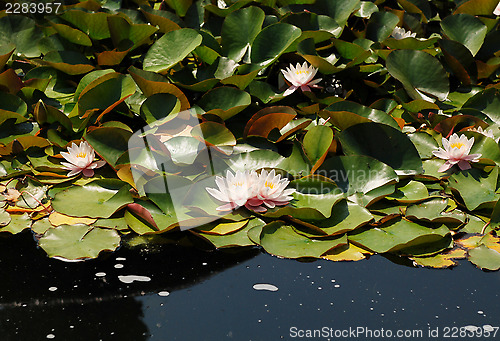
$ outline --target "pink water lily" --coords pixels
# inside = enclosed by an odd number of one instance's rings
[[[280,70],[285,78],[292,85],[284,92],[283,96],[287,96],[291,94],[299,88],[303,91],[311,91],[310,87],[318,87],[316,84],[322,80],[321,78],[313,80],[313,79],[316,74],[318,69],[308,65],[305,61],[301,66],[298,62],[295,68],[292,64],[285,70]]]
[[[94,169],[100,168],[107,163],[104,161],[94,161],[95,157],[95,151],[86,141],[82,141],[80,145],[76,145],[73,141],[72,146],[68,147],[68,152],[63,152],[59,153],[64,157],[64,159],[69,162],[60,162],[64,166],[63,168],[71,171],[66,175],[69,177],[77,174],[82,172],[84,176],[91,177],[94,175]]]
[[[212,188],[206,188],[207,192],[212,196],[224,204],[215,209],[219,211],[229,211],[244,206],[248,209],[257,212],[266,212],[268,208],[272,208],[288,204],[292,197],[291,195],[296,189],[285,189],[289,183],[289,179],[281,179],[281,175],[276,175],[274,169],[270,172],[263,170],[259,175],[254,171],[237,171],[234,175],[228,170],[225,177],[217,176],[215,179],[218,189]]]
[[[456,133],[451,135],[449,139],[443,138],[442,139],[443,148],[439,148],[432,153],[439,158],[448,160],[438,169],[438,172],[444,172],[451,168],[456,163],[461,170],[466,170],[471,168],[470,162],[478,162],[482,154],[469,154],[474,142],[474,136],[469,140],[464,134],[459,137]]]
[[[288,204],[293,198],[291,194],[295,193],[295,189],[286,189],[289,183],[289,179],[281,179],[281,175],[276,175],[274,170],[268,173],[266,170],[262,170],[258,178],[256,185],[256,195],[248,199],[246,207],[257,212],[266,212],[267,210],[266,206],[269,208],[273,208],[276,206],[283,206]]]
[[[244,206],[249,198],[255,195],[255,184],[257,181],[257,175],[253,170],[252,172],[246,171],[242,172],[238,171],[234,174],[228,170],[225,177],[216,176],[215,181],[219,189],[210,188],[206,188],[208,193],[218,200],[225,203],[215,209],[219,211],[229,211]]]

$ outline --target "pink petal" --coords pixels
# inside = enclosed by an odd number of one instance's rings
[[[451,168],[454,165],[448,161],[446,161],[438,170],[438,172],[444,172]]]
[[[254,198],[252,198],[247,201],[247,203],[248,205],[253,206],[258,206],[262,205],[264,201],[260,199]]]
[[[230,211],[235,208],[238,207],[233,203],[230,203],[223,205],[216,208],[217,211]]]
[[[307,85],[303,85],[300,87],[303,92],[306,91],[311,91],[311,90]]]
[[[291,94],[297,90],[298,88],[298,86],[295,86],[293,85],[289,87],[283,94],[283,96],[287,96]]]
[[[248,205],[248,202],[245,206],[247,209],[260,213],[266,212],[268,210],[264,207],[260,206],[252,206]]]
[[[471,168],[471,166],[467,161],[463,160],[462,160],[458,162],[458,165],[461,170],[466,170]]]
[[[82,174],[83,172],[84,176],[88,177],[92,177],[94,175],[94,171],[93,169],[85,168],[87,169],[83,169]]]

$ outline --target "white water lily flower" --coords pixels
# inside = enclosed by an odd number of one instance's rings
[[[71,171],[66,175],[69,177],[77,174],[81,172],[86,176],[90,177],[94,175],[94,169],[100,168],[107,163],[104,161],[98,161],[94,162],[95,152],[93,148],[85,141],[82,141],[78,147],[73,141],[72,146],[68,147],[68,152],[63,152],[59,153],[69,162],[60,162],[64,166],[63,168]]]
[[[433,151],[434,155],[442,159],[448,160],[439,168],[438,172],[444,172],[451,168],[453,165],[457,164],[461,170],[466,170],[471,168],[469,162],[478,162],[478,160],[481,156],[481,154],[469,154],[474,142],[474,136],[470,140],[464,135],[459,136],[455,133],[448,138],[450,139],[442,138],[442,143],[444,148],[439,148]]]
[[[295,189],[285,189],[289,183],[289,179],[281,179],[281,175],[276,175],[274,169],[269,173],[263,169],[258,178],[256,186],[256,195],[248,200],[246,207],[257,212],[264,212],[268,209],[262,205],[272,208],[276,206],[283,206],[289,204],[287,203],[294,198],[290,195],[295,192]]]
[[[310,87],[318,87],[316,84],[322,80],[321,78],[313,80],[318,70],[312,66],[308,66],[307,62],[305,62],[301,66],[298,62],[296,68],[292,64],[285,70],[281,70],[282,73],[286,80],[291,83],[291,86],[284,92],[283,96],[287,96],[291,94],[299,88],[303,91],[311,91]]]
[[[484,130],[483,131],[482,127],[479,127],[475,128],[470,128],[466,130],[471,131],[479,133],[487,137],[489,137],[493,139],[498,143],[500,139],[500,138],[495,138],[492,129]]]
[[[218,0],[217,3],[218,8],[220,9],[224,9],[228,8],[227,4],[226,3],[224,0]]]
[[[406,31],[404,28],[396,26],[393,31],[392,30],[391,36],[397,40],[399,40],[410,37],[416,38],[416,34],[415,32],[413,33],[410,31]]]
[[[493,12],[494,15],[499,16],[500,14],[500,2],[499,2],[496,7],[494,11]]]
[[[254,170],[253,172],[245,171],[237,171],[234,176],[228,169],[225,177],[216,176],[215,181],[219,189],[210,188],[206,188],[207,192],[219,201],[227,203],[216,208],[219,211],[229,211],[245,205],[250,197],[255,196],[255,185],[257,181],[257,175]]]

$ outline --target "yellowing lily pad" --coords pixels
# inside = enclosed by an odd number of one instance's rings
[[[71,225],[80,224],[91,225],[98,219],[92,218],[72,217],[56,212],[54,212],[50,214],[49,219],[50,223],[54,226],[65,225]]]
[[[244,220],[242,221],[234,222],[226,223],[228,222],[222,223],[212,223],[198,227],[197,226],[197,230],[206,234],[222,235],[226,235],[226,234],[235,232],[244,227],[248,222],[248,220]]]
[[[457,248],[450,251],[444,253],[429,257],[417,257],[411,258],[415,263],[421,266],[427,267],[438,268],[447,268],[455,266],[459,263],[455,260],[467,258],[466,257],[467,254],[465,250],[459,249]]]
[[[321,258],[333,261],[357,261],[361,260],[366,259],[366,255],[374,254],[372,252],[368,251],[357,246],[351,243],[333,249],[324,254]]]

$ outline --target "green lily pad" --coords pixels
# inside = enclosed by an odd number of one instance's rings
[[[282,257],[290,258],[313,257],[318,258],[326,252],[334,248],[347,244],[347,239],[346,235],[338,238],[322,239],[310,239],[295,232],[293,228],[280,221],[276,221],[264,226],[260,235],[260,245],[268,252],[274,255]]]
[[[368,223],[374,219],[373,215],[365,208],[355,203],[346,200],[342,200],[333,206],[330,218],[314,222],[312,223],[321,229],[325,234],[324,236],[312,233],[300,233],[310,237],[314,237],[318,238],[322,237],[340,235],[354,230]]]
[[[476,169],[472,169],[453,174],[449,179],[449,186],[453,189],[455,194],[462,198],[467,208],[471,211],[483,207],[492,207],[500,198],[500,194],[496,193],[498,176],[498,165],[488,174]]]
[[[248,7],[236,11],[226,16],[221,28],[221,43],[224,55],[238,63],[243,57],[260,31],[265,18],[265,14],[263,10],[257,7]]]
[[[444,211],[448,205],[448,199],[442,198],[434,198],[420,204],[416,204],[409,206],[406,210],[406,217],[435,223],[455,223],[459,224],[464,223],[466,219],[466,215],[462,212],[458,211],[448,212],[444,212]]]
[[[31,227],[31,230],[36,234],[41,235],[45,234],[48,230],[55,227],[50,222],[48,218],[45,218],[34,221]]]
[[[372,14],[368,22],[366,33],[366,37],[371,40],[380,42],[384,40],[389,37],[399,21],[398,16],[393,13],[384,11],[380,11]]]
[[[11,220],[10,214],[2,208],[0,208],[0,227],[3,227],[9,224]]]
[[[52,28],[56,30],[58,34],[72,43],[85,46],[92,46],[92,42],[86,34],[79,30],[73,28],[67,25],[61,24],[52,24]]]
[[[360,203],[362,206],[366,206],[379,199],[394,192],[394,184],[398,181],[398,177],[392,168],[381,162],[370,157],[359,155],[350,155],[348,156],[338,156],[327,159],[318,170],[317,173],[333,180],[352,201]]]
[[[396,121],[389,115],[383,111],[367,107],[357,103],[344,100],[332,104],[326,108],[322,112],[329,116],[333,124],[342,130],[346,129],[355,124],[371,121],[385,124],[397,129],[400,129]],[[368,120],[364,120],[353,116],[352,114],[363,117]]]
[[[448,78],[444,69],[440,62],[434,57],[427,53],[422,51],[410,50],[395,50],[388,55],[386,62],[387,69],[392,76],[401,82],[408,93],[413,99],[423,99],[431,102],[435,101],[429,96],[433,96],[443,101],[447,98],[449,91],[449,83]]]
[[[107,179],[105,180],[95,180],[83,186],[74,186],[56,194],[52,203],[54,210],[63,214],[76,217],[108,218],[118,210],[128,204],[133,202],[131,193],[129,192],[130,186],[118,180]]]
[[[341,132],[337,135],[342,145],[345,155],[364,155],[372,157],[392,167],[398,175],[413,175],[423,173],[422,162],[416,148],[406,135],[398,130],[383,124],[375,123],[362,123],[353,126]]]
[[[87,142],[95,149],[96,153],[109,163],[113,167],[117,165],[120,158],[127,150],[129,140],[133,133],[123,129],[114,127],[102,127],[95,129],[86,135]]]
[[[451,232],[443,225],[435,229],[426,227],[415,223],[404,220],[395,220],[382,227],[376,227],[356,232],[349,236],[349,241],[378,253],[397,252],[410,247],[425,245],[437,242],[444,238]]]
[[[99,40],[103,39],[110,38],[110,34],[108,26],[107,18],[109,14],[102,12],[90,13],[82,10],[72,9],[64,12],[60,17],[73,25],[88,35],[91,39]]]
[[[401,203],[413,203],[421,201],[429,198],[429,194],[426,186],[422,183],[418,181],[412,181],[414,180],[408,182],[405,186],[399,187],[396,190],[393,194],[388,196],[387,199],[391,199]]]
[[[211,90],[204,94],[197,104],[206,111],[210,111],[225,120],[235,115],[241,111],[251,103],[251,98],[248,93],[232,87],[222,86],[224,87],[218,87]]]
[[[184,29],[175,30],[167,33],[155,42],[145,55],[144,62],[144,70],[163,73],[167,71],[176,64],[182,60],[198,46],[202,43],[202,36],[193,29],[183,28]]]
[[[296,39],[300,37],[301,33],[300,29],[292,25],[283,23],[278,23],[268,26],[258,33],[254,40],[251,47],[251,54],[250,58],[252,63],[262,65],[262,66],[270,64],[280,56]]]
[[[263,220],[256,218],[251,220],[242,228],[234,232],[229,233],[222,235],[218,235],[203,233],[199,233],[202,237],[208,240],[217,248],[224,248],[240,246],[251,246],[256,244],[249,238],[248,233],[251,229],[256,228],[261,228],[266,224]]]
[[[488,270],[495,271],[500,269],[500,252],[495,250],[491,249],[484,245],[479,246],[470,250],[469,251],[469,261],[474,264],[478,267],[482,269],[486,269]]]
[[[439,148],[437,141],[430,135],[424,132],[418,132],[407,135],[418,151],[419,155],[422,159],[429,159],[433,157],[433,151]]]
[[[457,41],[465,46],[469,49],[474,57],[483,44],[487,31],[487,27],[479,19],[472,15],[462,13],[445,17],[441,22],[441,27],[445,35],[451,40]]]
[[[114,251],[120,244],[120,237],[116,231],[111,229],[103,229],[92,227],[85,225],[61,225],[47,231],[39,241],[39,246],[51,257],[63,258],[65,260],[75,260],[91,258],[97,258],[102,251]]]
[[[313,166],[311,171],[314,172],[321,164],[325,158],[328,151],[333,141],[333,130],[329,127],[319,125],[321,126],[316,126],[308,130],[304,137],[303,142],[304,150],[310,161]]]
[[[41,30],[37,28],[34,20],[25,16],[9,14],[0,18],[0,45],[4,45],[11,44],[15,45],[17,53],[23,54],[27,57],[38,57],[41,53],[38,47],[34,42],[38,41],[43,37]]]
[[[278,218],[284,215],[289,215],[295,218],[303,220],[323,220],[331,215],[332,206],[344,198],[345,198],[345,194],[340,189],[324,194],[313,195],[303,194],[299,192],[292,193],[293,201],[288,206],[270,209],[263,216],[269,217]]]
[[[171,94],[163,93],[159,93],[151,96],[146,99],[142,104],[140,108],[140,112],[146,123],[151,124],[157,121],[166,117],[171,114],[179,112],[181,105],[179,99],[175,96]]]
[[[30,228],[31,222],[30,216],[26,213],[22,214],[10,214],[10,222],[5,226],[0,228],[0,232],[7,232],[12,234],[16,234],[19,233],[28,228]],[[7,220],[5,214],[6,212],[2,213],[4,221],[6,221]]]

